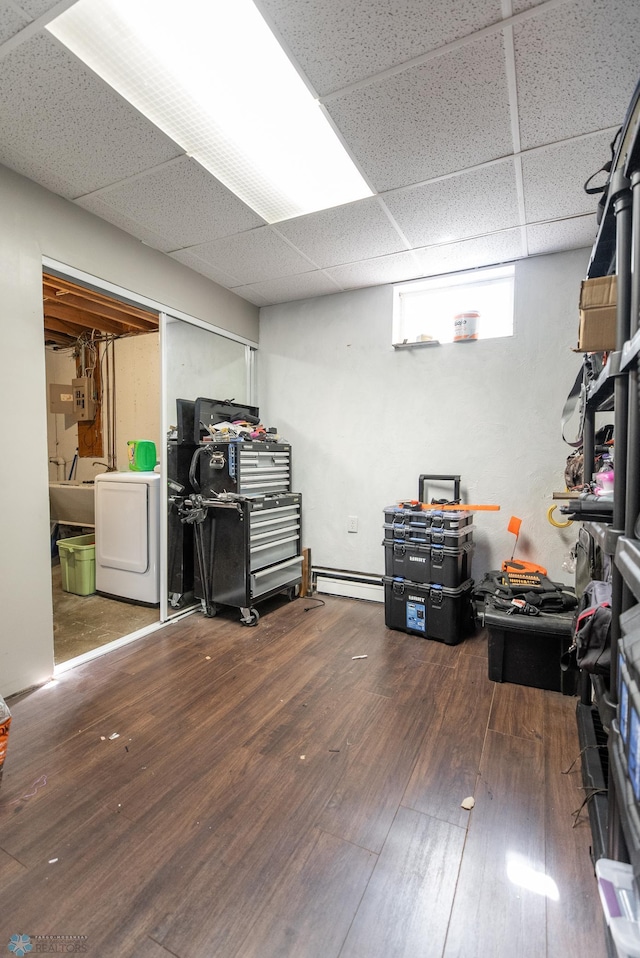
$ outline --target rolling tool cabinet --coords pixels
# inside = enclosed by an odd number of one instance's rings
[[[301,496],[297,494],[271,494],[257,497],[241,497],[228,501],[221,499],[203,499],[206,517],[201,529],[200,562],[196,562],[195,595],[205,603],[208,616],[215,614],[217,604],[239,608],[241,612],[241,622],[246,625],[256,625],[259,615],[253,604],[283,591],[291,598],[295,598],[297,586],[302,582],[301,524]],[[204,579],[200,572],[201,566],[207,571]]]
[[[211,424],[258,416],[258,408],[199,398],[195,403],[195,431],[200,440],[194,452],[189,472],[190,485],[194,491],[183,506],[185,520],[193,525],[195,554],[194,571],[194,596],[201,601],[206,615],[215,615],[218,605],[239,608],[243,625],[255,625],[260,616],[254,604],[280,592],[294,598],[302,581],[301,495],[291,491],[291,447],[288,443],[238,440],[223,441],[209,440]]]

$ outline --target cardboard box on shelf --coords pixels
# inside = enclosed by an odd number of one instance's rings
[[[577,352],[601,352],[615,350],[616,346],[616,275],[584,280],[581,285],[579,306],[580,318]]]

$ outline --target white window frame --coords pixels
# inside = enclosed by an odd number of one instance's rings
[[[395,349],[442,345],[449,345],[453,340],[453,313],[451,317],[450,339],[433,338],[421,340],[406,335],[406,320],[404,316],[404,308],[410,296],[413,304],[423,295],[426,306],[430,295],[439,291],[460,290],[462,301],[469,299],[470,305],[460,307],[460,312],[472,308],[474,299],[473,290],[479,291],[494,284],[510,280],[510,303],[511,325],[509,332],[502,330],[496,333],[482,328],[481,317],[478,326],[478,339],[503,338],[514,334],[514,305],[515,263],[443,275],[394,285],[392,344]],[[423,336],[437,332],[438,321],[430,331],[426,322]],[[471,297],[465,297],[464,292],[468,288],[471,293]],[[414,336],[421,335],[414,330]]]

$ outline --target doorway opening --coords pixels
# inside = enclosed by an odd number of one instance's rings
[[[158,312],[47,268],[43,272],[44,339],[46,367],[52,587],[54,615],[54,661],[57,666],[160,622],[159,606],[122,601],[97,594],[91,572],[91,542],[95,532],[94,489],[97,474],[124,472],[128,467],[127,440],[147,437],[159,445],[161,433],[160,411],[161,371]]]

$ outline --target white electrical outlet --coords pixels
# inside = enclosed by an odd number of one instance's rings
[[[358,533],[358,516],[349,516],[347,522],[347,531],[350,533]]]

